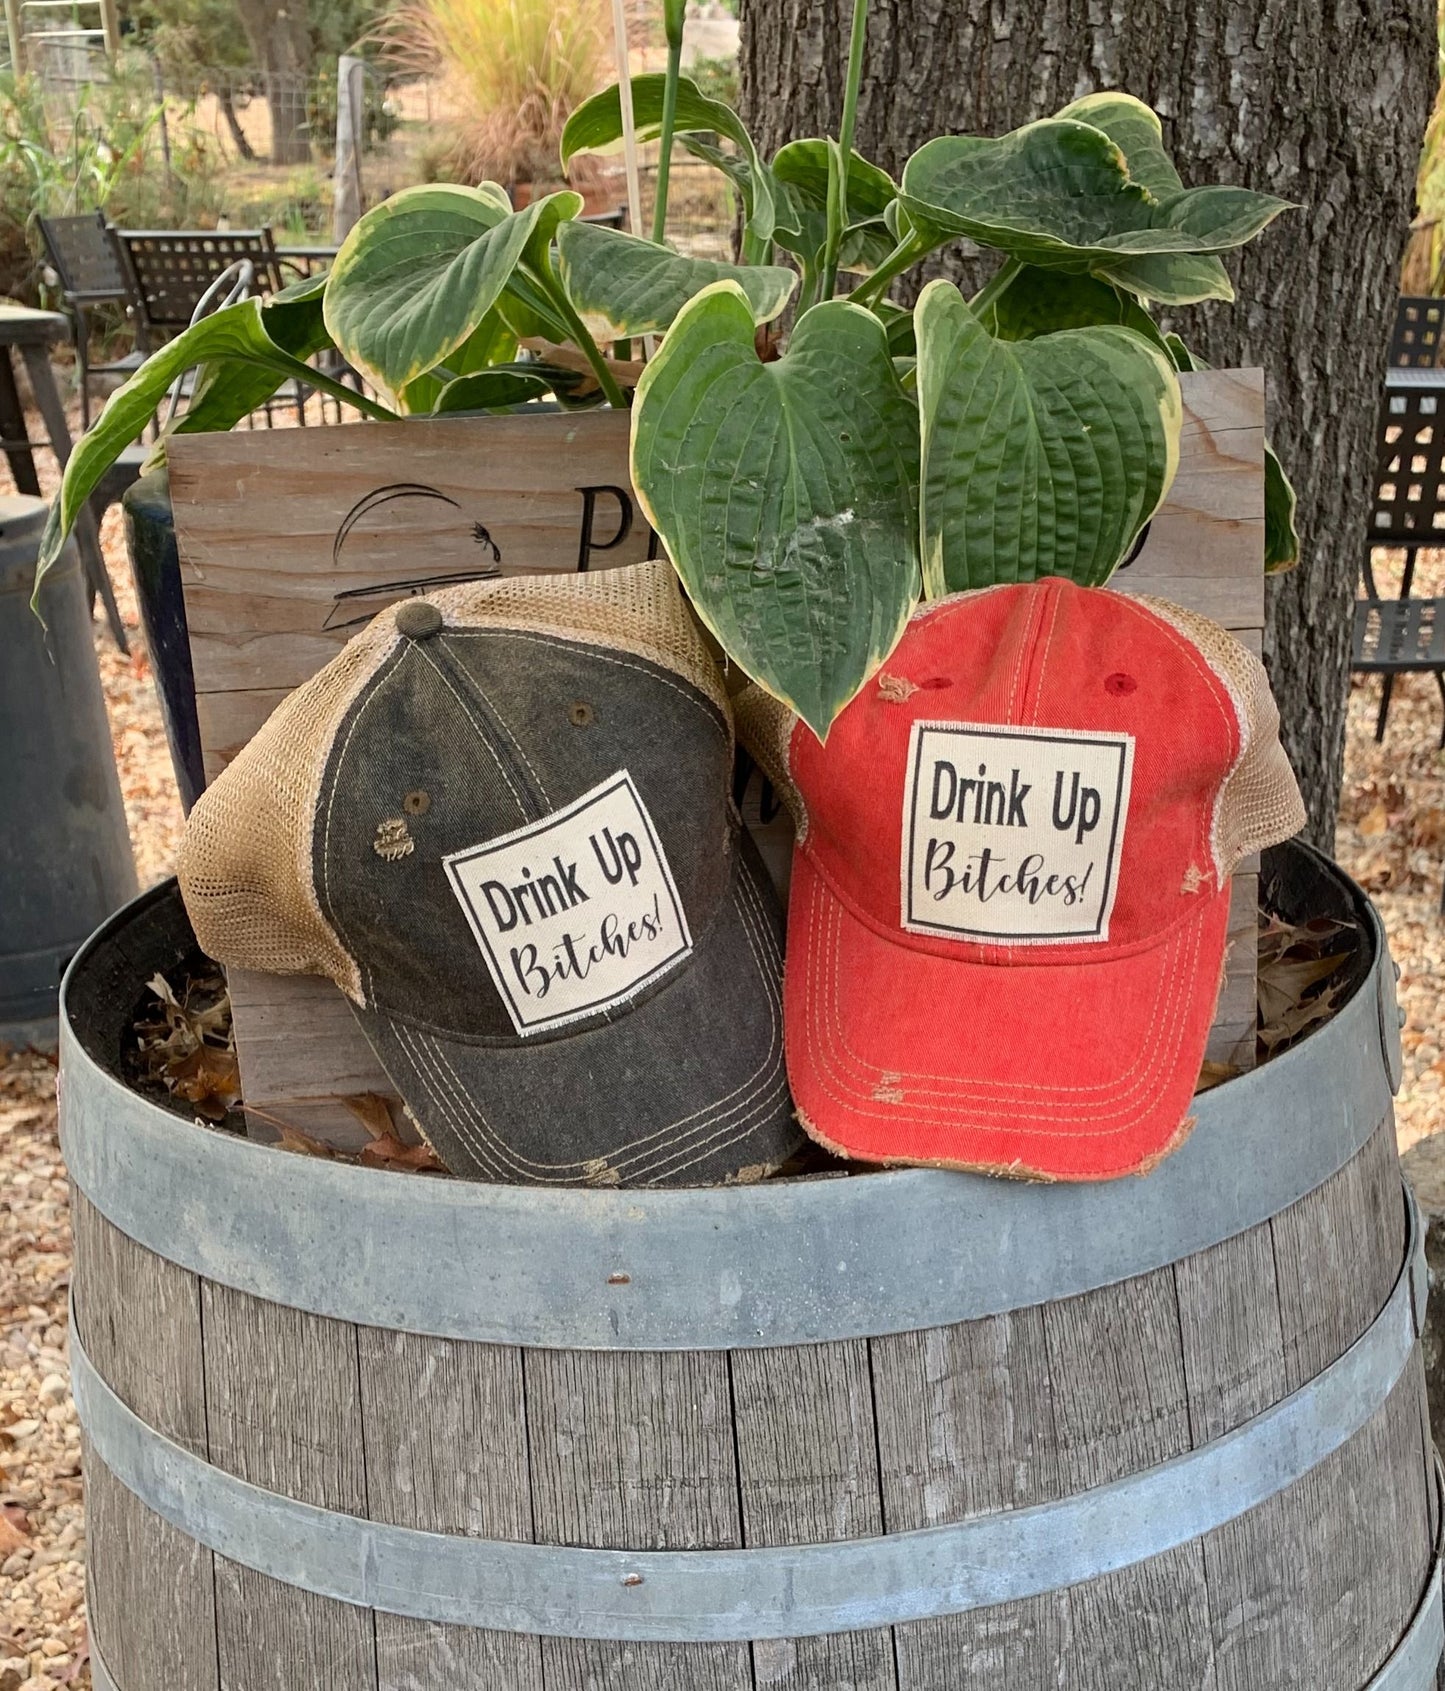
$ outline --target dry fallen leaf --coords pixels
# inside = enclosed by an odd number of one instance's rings
[[[1360,834],[1367,837],[1376,837],[1384,835],[1388,831],[1389,815],[1385,802],[1379,801],[1364,814],[1356,824],[1357,829]]]
[[[378,1093],[343,1095],[340,1100],[371,1134],[371,1141],[361,1150],[359,1159],[364,1166],[405,1170],[445,1172],[444,1166],[427,1143],[408,1145],[397,1136],[388,1100]]]
[[[359,1159],[364,1166],[425,1172],[445,1172],[445,1168],[430,1146],[423,1143],[408,1146],[391,1134],[373,1140],[361,1150]]]
[[[1241,1071],[1233,1065],[1207,1059],[1202,1063],[1196,1086],[1196,1094],[1207,1091],[1218,1085],[1239,1075]]]
[[[29,1541],[28,1523],[24,1511],[10,1505],[0,1509],[0,1560],[4,1560],[15,1551],[27,1545]]]
[[[199,1046],[185,1058],[167,1065],[163,1076],[171,1091],[193,1105],[199,1114],[211,1120],[222,1120],[227,1111],[239,1102],[241,1095],[239,1066],[234,1052],[210,1046]]]
[[[1257,1005],[1258,1011],[1257,1044],[1260,1057],[1267,1058],[1295,1041],[1334,1012],[1338,988],[1331,983],[1352,956],[1352,948],[1341,944],[1341,937],[1353,932],[1350,925],[1322,916],[1298,925],[1262,912],[1258,933]]]

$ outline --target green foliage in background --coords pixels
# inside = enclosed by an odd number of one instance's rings
[[[140,54],[124,52],[106,76],[72,94],[61,110],[48,105],[39,78],[0,73],[0,294],[37,301],[41,247],[35,222],[38,215],[73,215],[101,209],[117,224],[137,227],[213,225],[219,207],[214,175],[215,160],[203,140],[193,134],[173,148],[170,172],[162,164],[159,130],[160,113],[150,66]]]
[[[182,427],[227,426],[297,359],[332,344],[381,391],[369,415],[603,402],[632,408],[632,482],[701,616],[744,671],[798,711],[820,737],[893,647],[920,598],[1051,574],[1100,585],[1128,554],[1166,495],[1177,462],[1182,413],[1177,371],[1191,367],[1188,351],[1158,328],[1149,307],[1233,297],[1224,259],[1285,209],[1283,201],[1241,188],[1183,184],[1150,108],[1124,94],[1094,95],[1004,137],[939,137],[920,148],[896,182],[852,148],[867,0],[855,0],[840,135],[800,138],[765,158],[733,108],[681,75],[682,0],[667,0],[668,72],[631,79],[637,135],[678,145],[723,173],[741,201],[741,266],[689,259],[667,247],[665,178],[651,240],[579,224],[580,194],[544,194],[519,211],[499,185],[406,189],[359,220],[325,283],[218,314],[171,345],[121,389],[72,463],[42,553],[47,565],[94,482],[182,367],[199,362],[205,409]],[[961,235],[998,254],[998,269],[972,301],[946,280],[929,284],[912,313],[887,298],[891,281]],[[621,139],[621,93],[613,86],[578,106],[560,136],[563,165]],[[1287,566],[1296,554],[1290,487],[1276,463],[1269,475],[1266,568]],[[634,361],[642,336],[660,340]]]

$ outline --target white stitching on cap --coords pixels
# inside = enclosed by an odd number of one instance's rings
[[[828,1001],[815,993],[806,1002],[806,1018],[813,1035],[808,1044],[818,1060],[816,1079],[827,1096],[853,1115],[897,1123],[897,1112],[866,1108],[876,1101],[874,1093],[856,1092],[833,1058],[827,1025],[818,1018]],[[1134,1115],[1108,1128],[1046,1128],[1039,1123],[1064,1112],[1033,1105],[1027,1125],[1019,1129],[1036,1138],[1099,1140],[1113,1138],[1130,1130],[1149,1113],[1152,1103],[1147,1099]],[[1188,1007],[1188,993],[1178,988],[1192,978],[1203,931],[1196,923],[1187,957],[1176,939],[1170,943],[1175,955],[1170,964],[1170,1005],[1180,1004],[1179,1013],[1155,1043],[1167,1046],[1184,1021]],[[996,1116],[970,1114],[963,1105],[953,1110],[935,1108],[927,1123],[933,1127],[968,1126],[988,1131],[1002,1130]],[[818,972],[816,948],[810,938],[810,972],[815,979]],[[1077,1107],[1065,1101],[1069,1122],[1077,1123]],[[834,906],[834,927],[841,928],[842,911]],[[1145,1075],[1130,1093],[1153,1078]],[[990,1093],[983,1102],[997,1102]],[[863,1065],[867,1074],[872,1065]]]
[[[418,643],[417,649],[433,671],[456,699],[464,715],[491,756],[514,799],[524,821],[530,820],[529,813],[530,807],[514,785],[496,749],[491,744],[484,726],[479,722],[453,682],[425,649],[424,645]]]
[[[973,1096],[987,1102],[995,1100],[1001,1091],[1024,1094],[1039,1093],[1059,1100],[1074,1116],[1117,1109],[1122,1101],[1149,1083],[1149,1071],[1139,1072],[1166,1038],[1180,997],[1187,998],[1187,978],[1179,966],[1178,933],[1170,942],[1171,961],[1164,989],[1151,1006],[1150,1021],[1131,1066],[1114,1080],[1085,1087],[1053,1086],[1027,1082],[997,1083],[989,1087],[970,1087],[961,1078],[889,1069],[901,1079],[935,1080],[944,1083],[942,1090],[946,1098]],[[825,996],[842,1050],[867,1076],[876,1070],[848,1045],[838,1008],[841,991],[841,957],[842,907],[830,905],[832,973],[832,997]],[[1125,1090],[1097,1105],[1079,1101],[1084,1095],[1113,1090],[1132,1076],[1136,1076]],[[1200,934],[1196,923],[1193,945],[1197,951]],[[813,899],[809,914],[817,912],[820,900]],[[926,1094],[935,1089],[924,1087],[916,1089]]]
[[[469,674],[470,681],[494,715],[503,732],[527,768],[546,802],[552,804],[543,780],[513,732],[502,711],[497,707],[479,679],[473,674]],[[460,630],[445,630],[449,638],[454,633],[472,632]]]
[[[781,1002],[776,982],[777,966],[770,972],[738,895],[757,900],[739,862],[734,897],[743,924],[742,929],[765,986],[769,1011],[769,1056],[730,1093],[699,1110],[605,1153],[608,1164],[621,1172],[629,1161],[617,1153],[633,1152],[632,1162],[659,1150],[668,1154],[642,1172],[656,1173],[683,1152],[695,1149],[699,1136],[721,1137],[720,1122],[742,1110],[749,1111],[738,1137],[744,1137],[772,1111],[774,1099],[787,1090],[772,1082],[783,1066],[780,1020]],[[433,1035],[419,1033],[393,1021],[392,1029],[407,1046],[411,1060],[440,1114],[466,1142],[475,1148],[481,1144],[475,1129],[480,1128],[494,1149],[515,1172],[551,1183],[567,1183],[569,1175],[539,1173],[545,1170],[583,1172],[596,1157],[553,1163],[534,1160],[502,1138],[477,1107],[451,1061],[445,1046]],[[427,1083],[422,1063],[425,1058],[450,1099]],[[692,1134],[669,1138],[664,1146],[656,1144],[689,1122],[699,1122]],[[767,949],[775,966],[782,960],[769,934]]]

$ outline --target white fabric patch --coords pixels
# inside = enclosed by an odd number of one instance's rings
[[[1013,944],[1071,943],[1107,940],[1128,802],[1135,740],[1127,734],[915,721],[913,725],[903,805],[902,925],[907,931]]]
[[[517,1031],[525,1035],[577,1020],[623,1002],[693,949],[685,913],[657,834],[628,771],[622,770],[553,815],[444,859],[445,868]]]

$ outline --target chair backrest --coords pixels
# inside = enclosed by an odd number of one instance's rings
[[[1380,419],[1370,521],[1366,541],[1364,573],[1369,592],[1375,596],[1368,560],[1371,547],[1445,546],[1445,375],[1443,371],[1440,386],[1387,390]]]
[[[146,326],[161,336],[178,333],[188,327],[203,296],[218,276],[241,260],[249,260],[255,272],[254,292],[267,294],[282,286],[270,229],[220,231],[116,231],[117,239],[129,269],[136,308]]]
[[[1445,330],[1445,298],[1429,296],[1403,296],[1398,300],[1389,348],[1388,363],[1391,368],[1434,368],[1439,366],[1442,349],[1442,334]]]
[[[102,211],[90,214],[37,219],[50,262],[58,275],[67,303],[90,303],[128,298],[127,280],[117,248]]]

